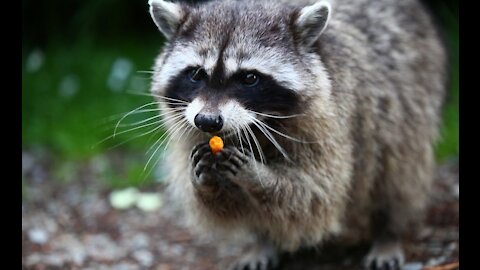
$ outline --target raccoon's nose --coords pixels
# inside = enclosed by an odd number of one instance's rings
[[[213,115],[197,114],[194,119],[194,122],[197,127],[201,130],[205,132],[215,132],[220,131],[223,125],[223,120],[221,116],[219,115]]]

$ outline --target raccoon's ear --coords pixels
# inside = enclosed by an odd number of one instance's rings
[[[150,9],[149,10],[152,18],[155,23],[159,29],[167,39],[170,39],[174,34],[179,24],[185,13],[181,5],[176,3],[159,0],[149,0]]]
[[[331,10],[331,6],[329,2],[325,1],[321,1],[311,5],[307,6],[301,9],[296,18],[295,23],[296,29],[304,45],[308,47],[313,45],[314,43],[325,29],[330,19]]]

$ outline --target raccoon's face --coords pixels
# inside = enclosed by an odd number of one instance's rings
[[[325,28],[329,19],[330,5],[324,1],[302,8],[296,8],[271,2],[260,4],[247,1],[241,2],[232,1],[212,2],[196,6],[191,6],[159,0],[149,0],[150,12],[154,21],[168,41],[166,46],[156,62],[151,91],[166,110],[183,114],[182,119],[174,118],[169,125],[182,120],[201,131],[208,133],[240,133],[250,126],[269,131],[262,119],[288,117],[302,113],[310,95],[328,95],[330,88],[328,79],[318,56],[312,50],[318,38]]]

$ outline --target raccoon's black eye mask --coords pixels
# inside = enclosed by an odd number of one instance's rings
[[[241,71],[232,77],[232,78],[245,86],[249,87],[253,87],[257,85],[260,81],[261,76],[255,71]],[[199,67],[195,67],[191,68],[188,68],[186,72],[189,79],[192,83],[198,83],[200,82],[208,79],[208,75],[204,69],[205,68]]]
[[[282,114],[289,114],[298,112],[300,96],[294,90],[281,86],[274,78],[269,75],[253,70],[241,70],[235,73],[228,78],[217,78],[208,76],[204,68],[198,67],[188,67],[170,80],[166,93],[168,97],[185,101],[190,102],[198,96],[203,96],[205,100],[212,99],[221,100],[230,99],[234,99],[247,108],[259,112],[276,112]]]

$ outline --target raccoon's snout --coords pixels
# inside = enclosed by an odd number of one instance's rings
[[[223,119],[221,115],[217,115],[203,114],[200,113],[195,116],[194,121],[195,125],[201,130],[204,132],[215,132],[220,131],[223,126]]]

